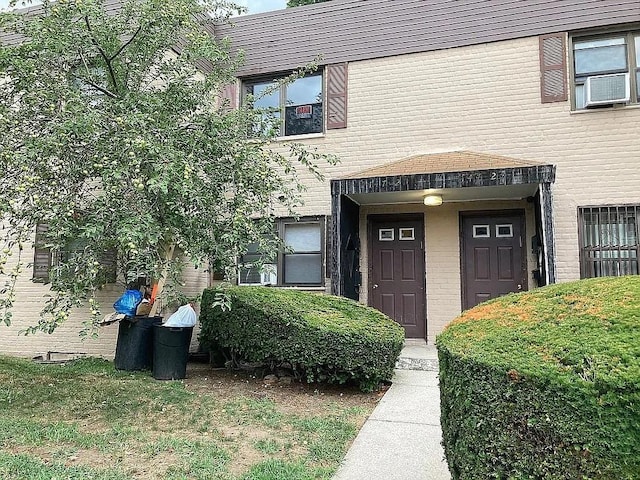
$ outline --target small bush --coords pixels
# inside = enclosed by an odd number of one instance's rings
[[[640,276],[596,279],[552,286],[516,295],[509,295],[480,305],[462,314],[437,338],[440,364],[441,417],[445,453],[453,479],[507,478],[522,479],[640,479]]]
[[[202,303],[200,343],[213,350],[219,347],[227,348],[240,357],[251,362],[260,362],[274,365],[288,363],[309,382],[321,381],[331,383],[343,383],[354,380],[363,391],[371,391],[382,381],[391,378],[395,363],[403,345],[404,331],[399,325],[378,311],[344,298],[298,291],[259,287],[233,287],[225,290],[231,301],[231,311],[225,311],[215,306],[216,290],[212,289],[205,290]]]

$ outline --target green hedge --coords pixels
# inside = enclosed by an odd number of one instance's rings
[[[375,388],[380,382],[391,378],[395,363],[403,345],[404,331],[399,325],[378,311],[344,298],[298,291],[263,287],[232,287],[225,290],[231,301],[231,309],[226,312],[215,306],[216,290],[210,289],[204,291],[200,318],[202,327],[200,338],[201,344],[213,350],[220,347],[230,349],[238,356],[248,361],[272,364],[288,363],[309,382],[320,381],[334,383],[356,382],[362,390],[369,391]]]
[[[551,286],[516,295],[509,295],[480,305],[462,314],[436,339],[440,366],[441,419],[445,453],[453,479],[640,479],[640,276],[630,277],[595,279]]]

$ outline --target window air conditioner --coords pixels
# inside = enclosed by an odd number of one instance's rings
[[[585,83],[585,91],[586,97],[585,106],[587,107],[602,105],[609,105],[617,103],[625,103],[629,101],[630,95],[630,82],[628,73],[620,73],[616,74],[612,74],[587,77]]]
[[[260,273],[261,277],[261,285],[277,285],[277,274],[276,265],[264,265],[263,269]]]

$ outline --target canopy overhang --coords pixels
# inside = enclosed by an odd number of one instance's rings
[[[332,289],[334,294],[344,295],[348,289],[345,285],[345,270],[342,260],[349,243],[358,234],[357,220],[360,205],[420,204],[426,195],[441,195],[444,202],[469,202],[483,200],[536,199],[536,221],[543,233],[546,283],[555,283],[555,262],[551,186],[555,180],[556,166],[495,155],[463,151],[413,156],[351,174],[345,177],[331,180],[332,210],[333,221],[332,232]]]

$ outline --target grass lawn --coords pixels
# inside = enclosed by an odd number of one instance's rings
[[[333,387],[301,384],[269,385],[247,374],[211,369],[208,365],[190,364],[185,381],[155,381],[148,372],[121,372],[114,369],[113,363],[98,359],[84,359],[64,364],[37,364],[28,360],[0,357],[0,479],[41,480],[208,479],[253,480],[330,479],[361,425],[373,409],[382,393],[365,394],[352,387]]]

